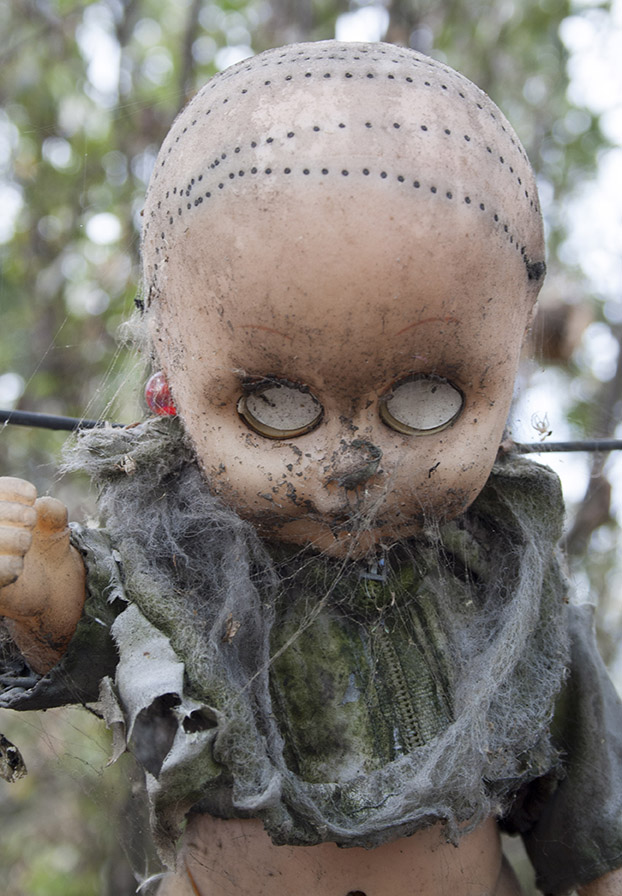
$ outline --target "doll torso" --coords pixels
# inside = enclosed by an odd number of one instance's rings
[[[520,896],[520,889],[502,856],[498,831],[492,819],[463,839],[458,847],[446,843],[441,829],[431,828],[375,849],[341,849],[327,843],[312,847],[273,846],[260,823],[250,820],[222,820],[203,815],[193,818],[186,833],[177,871],[163,882],[157,896],[191,896],[197,892],[206,894],[217,892],[222,896],[288,896],[295,894],[314,896],[403,896],[410,893],[433,896]]]

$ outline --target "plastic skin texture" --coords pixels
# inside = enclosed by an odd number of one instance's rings
[[[70,545],[66,507],[60,502],[50,497],[36,498],[36,490],[30,483],[11,477],[0,477],[0,542],[2,549],[0,560],[0,613],[6,617],[10,634],[33,670],[42,674],[54,665],[63,654],[81,616],[85,593],[85,570],[80,554]]]
[[[622,896],[622,869],[617,869],[602,877],[597,880],[577,889],[578,896]]]
[[[473,501],[489,475],[505,423],[524,333],[532,314],[544,270],[542,225],[532,171],[510,126],[484,94],[459,75],[422,57],[387,47],[371,58],[366,45],[311,44],[301,60],[296,47],[266,54],[210,82],[181,114],[163,145],[147,195],[143,247],[147,326],[177,409],[193,441],[211,488],[268,537],[317,547],[336,556],[364,554],[382,540],[409,537],[431,520],[459,515]],[[390,397],[415,378],[435,379],[463,401],[457,416],[437,427],[428,420],[403,432],[387,422]],[[302,402],[315,401],[308,432],[293,415],[280,427],[295,434],[282,439],[253,427],[243,409],[298,389]]]
[[[190,896],[197,893],[207,896],[213,892],[226,896],[249,893],[261,896],[276,894],[308,893],[317,896],[362,896],[397,896],[401,894],[420,894],[424,896],[448,896],[457,892],[462,896],[520,896],[520,890],[512,872],[503,859],[495,824],[491,820],[463,839],[457,848],[445,842],[438,828],[428,829],[412,837],[369,850],[359,848],[340,849],[332,843],[313,847],[277,847],[272,845],[257,821],[222,821],[199,815],[191,821],[177,873],[164,882],[158,896]]]

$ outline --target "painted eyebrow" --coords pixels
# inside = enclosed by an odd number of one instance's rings
[[[313,394],[311,387],[304,383],[297,382],[276,374],[261,374],[259,375],[245,374],[241,377],[241,383],[242,389],[246,392],[252,392],[264,386],[283,386],[295,389],[301,392]]]
[[[433,317],[418,321],[408,325],[393,335],[395,336],[399,336],[408,331],[429,323],[459,323],[458,319],[449,315],[442,317]]]
[[[248,325],[243,325],[238,329],[245,330],[258,330],[278,335],[284,339],[289,341],[293,341],[293,335],[282,332],[282,331],[259,324],[246,324]]]

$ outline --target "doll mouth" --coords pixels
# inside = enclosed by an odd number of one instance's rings
[[[362,482],[351,480],[352,470],[346,474],[349,488],[342,482],[337,482],[337,474],[325,483],[323,488],[315,489],[313,495],[303,488],[299,489],[289,481],[284,495],[276,488],[258,495],[265,502],[261,508],[257,506],[248,508],[247,516],[259,523],[262,528],[279,530],[283,525],[293,524],[297,526],[306,524],[328,530],[335,534],[372,529],[387,523],[381,516],[386,497],[386,490],[366,477]],[[339,479],[344,475],[340,472]]]
[[[362,500],[356,504],[342,509],[336,509],[332,512],[326,513],[317,512],[309,516],[314,523],[323,525],[336,535],[346,532],[350,533],[366,529],[371,530],[387,524],[387,519],[379,515],[380,508],[375,506],[367,500]]]

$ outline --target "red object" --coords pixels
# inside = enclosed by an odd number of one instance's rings
[[[146,402],[151,411],[157,415],[162,416],[176,416],[177,412],[171,396],[170,389],[163,372],[160,371],[153,374],[146,383],[145,390],[145,396]]]

